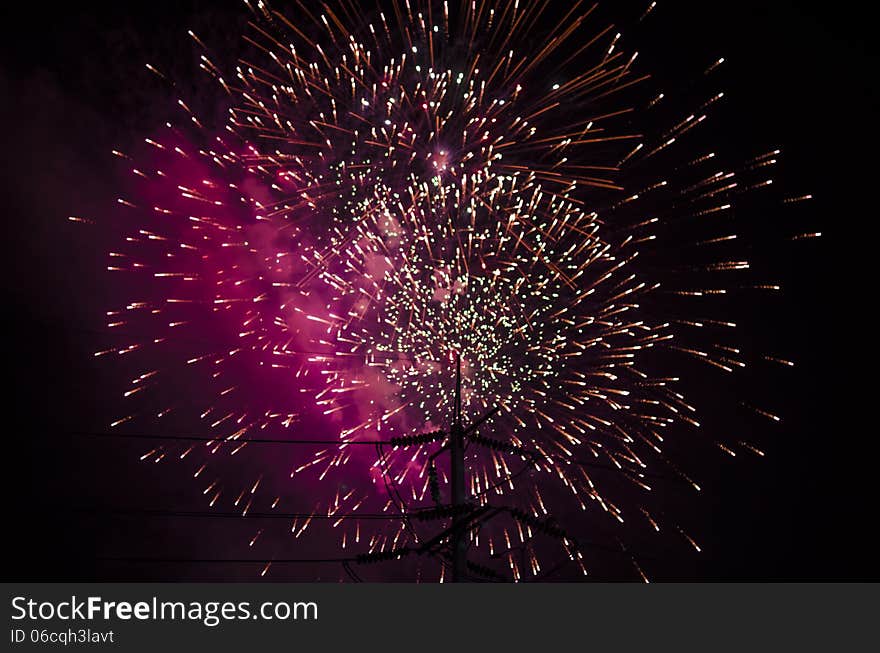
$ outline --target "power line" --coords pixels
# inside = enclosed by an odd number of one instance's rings
[[[147,341],[152,341],[160,338],[164,342],[196,344],[222,348],[240,348],[243,342],[231,340],[228,341],[201,337],[191,337],[172,335],[142,334],[129,331],[113,329],[101,329],[92,327],[76,326],[65,323],[61,320],[36,318],[32,320],[64,330],[110,337],[122,337]],[[354,355],[347,352],[343,358],[380,358],[398,360],[418,361],[419,359],[402,352],[386,352],[377,351],[373,352]],[[333,351],[287,350],[279,350],[280,353],[293,356],[304,355],[337,356]]]
[[[234,512],[192,511],[159,509],[122,508],[110,507],[72,507],[53,509],[57,512],[88,513],[158,517],[181,518],[277,519],[292,519],[309,518],[317,520],[359,519],[368,520],[400,520],[406,517],[399,514],[375,513],[358,513],[354,512],[329,514],[325,513],[303,512]],[[50,512],[54,510],[41,510],[41,512]]]
[[[373,446],[379,445],[400,446],[401,440],[397,438],[386,440],[350,440],[262,438],[247,438],[231,439],[221,436],[212,437],[182,434],[166,435],[139,433],[119,433],[100,431],[77,430],[65,432],[69,435],[79,437],[93,437],[97,438],[172,441],[190,441],[223,444],[241,444],[245,443],[291,445],[350,445]],[[557,454],[549,454],[518,447],[506,453],[536,460],[544,460],[548,458],[583,467],[619,473],[623,472],[661,480],[676,480],[669,476],[643,470],[631,469],[568,457]]]
[[[111,556],[100,556],[92,559],[102,561],[113,561],[117,562],[186,564],[193,563],[242,564],[286,564],[301,563],[310,564],[333,563],[344,563],[357,562],[356,557],[324,558],[295,558],[273,559],[239,558],[183,558],[161,557]]]
[[[246,438],[230,439],[219,435],[212,437],[182,434],[166,435],[139,433],[118,433],[99,431],[84,431],[67,431],[70,436],[147,440],[194,441],[198,442],[240,444],[246,443],[265,444],[310,445],[365,445],[374,446],[378,444],[392,444],[391,440],[344,440],[310,439],[256,438]]]

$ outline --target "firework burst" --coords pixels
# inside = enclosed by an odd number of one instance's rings
[[[229,111],[223,130],[207,129],[183,97],[178,101],[187,121],[147,140],[140,154],[116,153],[133,171],[136,185],[120,203],[131,228],[110,255],[110,269],[128,277],[126,288],[140,295],[109,314],[108,327],[145,337],[98,353],[164,362],[138,371],[125,393],[131,406],[112,426],[173,420],[179,431],[207,433],[205,443],[158,447],[144,454],[150,460],[185,459],[212,508],[291,510],[326,516],[341,546],[371,553],[418,546],[431,538],[431,528],[412,524],[414,511],[434,506],[444,470],[435,460],[440,441],[400,447],[356,446],[448,428],[455,359],[462,358],[464,411],[472,420],[495,408],[466,454],[473,504],[497,511],[471,531],[473,561],[486,573],[520,580],[542,574],[542,557],[567,556],[586,574],[590,557],[572,534],[585,542],[611,522],[670,531],[699,551],[696,540],[652,506],[652,480],[659,472],[699,486],[665,457],[666,441],[701,425],[679,379],[682,357],[704,362],[707,372],[732,373],[746,364],[730,318],[702,303],[740,288],[776,289],[749,276],[750,262],[732,253],[739,239],[731,229],[734,206],[770,189],[776,150],[726,169],[711,150],[697,150],[693,135],[724,94],[708,93],[692,111],[663,113],[668,97],[644,92],[647,78],[594,8],[576,3],[548,30],[544,3],[526,1],[442,3],[402,1],[367,13],[352,2],[284,10],[249,2],[248,52],[228,76],[196,34],[202,65]],[[271,454],[253,442],[268,434],[284,440],[332,431],[337,439]],[[390,516],[368,531],[357,514],[373,510]],[[760,451],[751,444],[717,439],[723,452]],[[299,538],[314,520],[296,517],[289,530]],[[569,517],[565,533],[547,525],[549,515]],[[443,575],[443,564],[427,558],[415,564]]]

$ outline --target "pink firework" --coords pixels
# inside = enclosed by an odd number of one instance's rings
[[[156,463],[177,459],[189,466],[210,509],[291,512],[287,531],[296,539],[314,527],[353,553],[422,552],[400,563],[413,575],[433,579],[446,573],[444,545],[429,545],[449,518],[426,510],[449,503],[443,459],[437,457],[452,410],[455,358],[462,358],[464,414],[472,421],[491,411],[465,454],[471,504],[492,517],[472,522],[470,555],[475,576],[520,580],[542,576],[549,560],[566,559],[582,574],[591,569],[588,541],[612,528],[667,532],[699,551],[697,542],[664,513],[653,484],[659,475],[699,485],[664,455],[668,441],[700,429],[700,407],[690,404],[681,371],[694,359],[711,374],[734,374],[748,363],[723,304],[728,293],[742,289],[777,290],[752,278],[732,218],[739,205],[796,203],[809,197],[775,196],[770,175],[778,150],[729,167],[697,135],[723,93],[710,92],[680,113],[662,93],[650,92],[636,57],[593,8],[576,3],[550,30],[543,28],[546,3],[528,1],[440,3],[406,1],[366,12],[350,1],[285,14],[262,1],[253,7],[247,54],[226,74],[195,35],[204,71],[229,117],[221,130],[207,129],[182,97],[183,121],[146,140],[142,153],[117,154],[135,175],[118,214],[125,233],[108,259],[132,299],[108,313],[108,326],[131,335],[132,343],[104,351],[130,361],[133,379],[125,393],[129,407],[112,426],[163,425],[167,432],[202,436],[158,445],[143,456]],[[761,451],[748,442],[707,434],[726,453]],[[630,566],[645,576],[623,543],[615,545]]]

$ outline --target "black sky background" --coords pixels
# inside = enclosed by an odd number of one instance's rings
[[[797,362],[786,383],[772,388],[773,404],[785,418],[764,460],[718,457],[705,468],[712,487],[696,520],[706,542],[703,555],[658,562],[654,576],[668,580],[880,580],[875,548],[877,431],[875,413],[874,328],[867,308],[874,303],[873,242],[876,179],[877,51],[869,45],[869,20],[857,2],[820,6],[805,2],[661,2],[650,40],[650,68],[661,77],[691,77],[720,55],[728,59],[726,119],[733,119],[728,145],[760,153],[778,146],[784,150],[784,178],[794,191],[812,192],[817,198],[803,213],[804,231],[823,231],[822,240],[785,248],[776,264],[785,293],[760,313],[766,327],[757,335]],[[124,518],[67,512],[64,507],[99,505],[177,506],[191,501],[192,487],[137,461],[138,448],[66,437],[63,432],[94,426],[108,396],[117,392],[103,365],[91,356],[102,337],[93,332],[107,303],[101,256],[65,217],[105,213],[119,175],[108,152],[115,144],[145,137],[162,118],[161,89],[143,68],[148,61],[184,80],[196,79],[186,38],[188,27],[234,40],[237,31],[223,26],[244,16],[235,2],[146,2],[19,6],[4,15],[0,93],[4,147],[5,260],[3,295],[7,419],[2,461],[9,484],[6,494],[4,578],[30,580],[225,578],[225,571],[127,566],[93,561],[96,551],[109,555],[107,542],[128,542],[119,533],[136,532],[138,551],[185,558],[193,528],[206,538],[219,526],[199,524],[181,535],[180,525],[161,520],[133,525]]]

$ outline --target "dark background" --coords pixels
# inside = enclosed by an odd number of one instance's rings
[[[725,85],[730,146],[751,146],[755,153],[783,147],[785,176],[795,194],[812,192],[817,199],[803,211],[803,231],[823,231],[823,239],[785,250],[777,267],[786,293],[761,318],[786,357],[798,361],[787,382],[772,389],[774,406],[786,417],[764,459],[717,458],[703,470],[713,486],[698,517],[705,553],[655,564],[654,576],[665,580],[880,580],[872,533],[877,512],[874,468],[877,457],[874,387],[873,256],[874,188],[876,172],[877,52],[869,46],[869,21],[860,3],[726,2],[661,2],[649,37],[650,67],[661,78],[696,74],[721,55],[728,60]],[[192,488],[137,462],[137,448],[65,437],[66,430],[92,427],[107,411],[103,401],[117,390],[92,354],[104,341],[93,331],[106,305],[101,249],[79,233],[65,217],[98,214],[113,200],[115,175],[110,148],[146,136],[163,118],[162,91],[143,66],[150,61],[184,82],[197,79],[185,30],[212,34],[214,46],[235,40],[243,13],[235,2],[151,2],[19,6],[4,16],[0,94],[4,140],[4,241],[7,264],[3,282],[6,424],[2,459],[6,480],[4,579],[175,579],[181,571],[173,567],[132,567],[91,560],[107,541],[134,525],[122,518],[68,512],[66,507],[108,504],[165,507],[187,501]],[[136,524],[142,548],[163,556],[186,555],[186,535],[166,521]],[[217,569],[190,577],[224,578]]]

